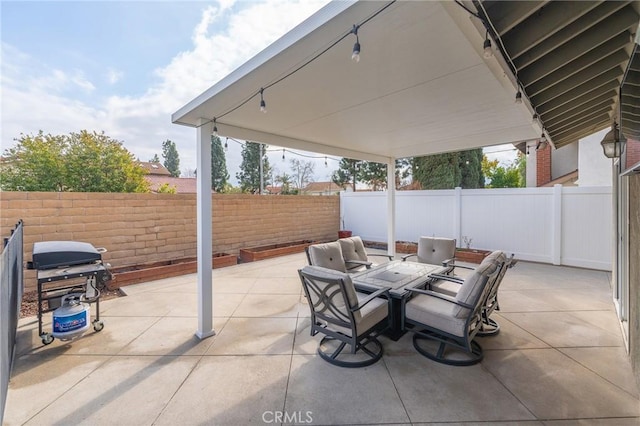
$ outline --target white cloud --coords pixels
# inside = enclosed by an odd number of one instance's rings
[[[110,136],[123,141],[125,147],[145,161],[160,152],[162,140],[171,139],[176,143],[180,156],[182,169],[195,168],[195,129],[170,124],[171,114],[204,91],[321,7],[326,1],[307,1],[267,0],[263,2],[236,2],[232,0],[223,0],[203,10],[201,20],[192,33],[192,46],[189,50],[177,53],[167,65],[155,70],[158,80],[141,95],[112,96],[92,104],[78,100],[72,89],[81,89],[85,94],[94,91],[95,87],[81,70],[66,71],[49,69],[35,58],[14,47],[2,43],[2,144],[4,149],[21,133],[35,133],[41,129],[46,133],[66,133],[83,129],[104,131]],[[231,145],[227,157],[229,172],[233,180],[240,162],[240,147]],[[114,67],[107,71],[107,83],[114,84],[124,75]]]
[[[125,74],[121,71],[113,68],[109,68],[107,71],[107,76],[106,76],[108,83],[112,85],[116,83],[122,79],[124,75]]]

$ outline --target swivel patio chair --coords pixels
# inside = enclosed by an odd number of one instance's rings
[[[425,357],[441,363],[459,366],[472,365],[481,361],[483,357],[483,351],[481,346],[473,340],[482,325],[482,307],[489,290],[488,283],[496,277],[499,272],[495,262],[487,262],[482,264],[469,276],[465,279],[455,297],[432,291],[418,288],[407,288],[414,296],[403,304],[403,329],[413,332],[413,344],[416,350]]]
[[[489,317],[495,310],[499,310],[498,295],[498,289],[508,269],[514,266],[516,262],[513,254],[507,259],[502,251],[494,251],[482,261],[484,263],[491,262],[495,263],[499,271],[495,279],[489,282],[490,287],[482,307],[482,323],[481,328],[476,335],[481,336],[489,336],[498,334],[500,330],[500,326],[495,320]],[[465,279],[452,275],[432,275],[432,278],[438,278],[438,280],[430,282],[429,286],[431,290],[451,296],[455,297]],[[463,268],[471,274],[474,268],[460,265],[455,265],[454,273],[457,268]]]
[[[326,268],[341,272],[347,272],[346,264],[345,264],[342,252],[341,246],[336,240],[334,242],[315,244],[309,246],[305,248],[307,258],[309,265]]]
[[[320,342],[317,352],[321,358],[330,363],[342,367],[363,367],[375,363],[382,357],[383,347],[376,337],[389,327],[390,296],[388,292],[390,288],[382,288],[370,294],[361,293],[356,290],[348,274],[325,268],[313,266],[305,266],[299,273],[311,313],[311,336],[321,333],[325,335]],[[351,346],[349,351],[343,351],[347,345]]]
[[[413,256],[417,256],[417,261],[420,263],[424,263],[438,265],[448,266],[455,260],[456,240],[454,239],[435,237],[423,237],[425,236],[419,238],[417,252],[418,253],[402,256],[402,260],[404,261]]]
[[[361,237],[357,236],[352,237],[344,238],[338,240],[341,248],[347,271],[348,272],[357,272],[364,269],[368,269],[373,265],[369,259],[369,256],[377,256],[386,257],[389,261],[393,260],[393,256],[386,254],[368,254]]]

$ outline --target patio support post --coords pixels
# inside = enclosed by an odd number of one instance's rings
[[[391,158],[387,163],[387,230],[388,246],[387,253],[392,256],[395,256],[396,252],[395,247],[395,228],[396,224],[395,217],[395,195],[396,191],[395,184],[395,158]]]
[[[211,137],[212,125],[208,121],[200,118],[197,130],[197,264],[198,312],[198,328],[195,334],[200,340],[214,335],[213,324],[213,294],[212,271],[212,203],[211,180]]]
[[[553,188],[553,216],[551,233],[552,231],[552,263],[555,265],[561,265],[562,235],[562,185],[556,183]]]

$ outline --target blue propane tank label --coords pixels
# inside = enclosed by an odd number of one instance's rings
[[[70,316],[62,317],[54,317],[53,332],[55,333],[59,333],[77,330],[82,328],[87,325],[87,311],[82,311]]]

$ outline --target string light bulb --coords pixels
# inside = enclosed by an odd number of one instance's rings
[[[539,117],[537,113],[534,113],[532,117],[532,124],[534,124],[538,121]]]
[[[226,153],[228,150],[228,136],[225,140],[224,149]]]
[[[327,157],[325,155],[325,160],[324,162],[325,168],[328,167]]]
[[[356,38],[356,41],[353,47],[351,59],[355,62],[358,63],[360,60],[361,44],[360,46],[358,32],[359,26],[354,24],[351,33],[355,34]]]
[[[283,147],[282,152],[282,160],[284,163],[285,159],[285,150]]]
[[[213,123],[212,136],[217,137],[218,137],[218,129],[216,123],[216,119],[214,116],[213,121]]]
[[[493,56],[492,44],[488,36],[488,32],[487,30],[485,37],[485,39],[483,45],[483,55],[485,59],[487,59]]]
[[[519,88],[518,90],[515,97],[515,103],[518,104],[522,104],[522,94]]]
[[[266,107],[266,103],[264,100],[263,94],[264,90],[262,87],[260,90],[260,99],[261,97],[260,104],[260,110],[261,112],[265,113],[267,112]]]

